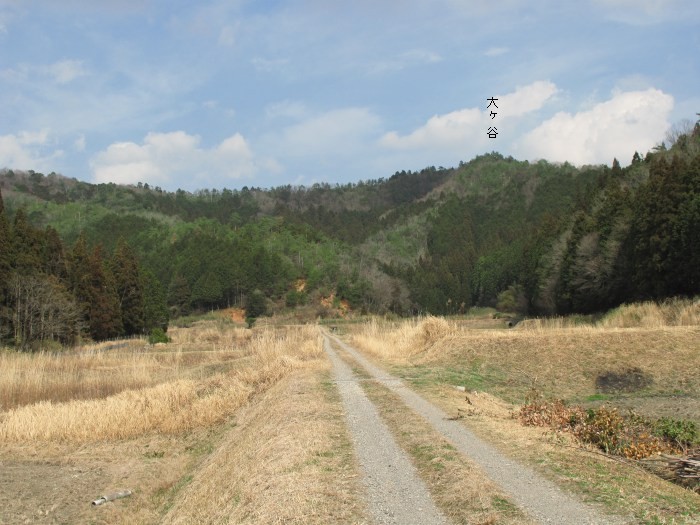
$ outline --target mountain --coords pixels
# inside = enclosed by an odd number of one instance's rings
[[[636,153],[630,167],[584,166],[521,161],[492,152],[450,169],[429,167],[419,172],[396,172],[392,177],[343,185],[316,184],[311,187],[253,188],[167,192],[158,187],[84,183],[55,174],[2,170],[0,176],[6,234],[0,226],[0,241],[15,247],[10,260],[0,259],[6,333],[15,329],[10,315],[16,307],[8,287],[13,275],[36,273],[62,279],[37,263],[22,263],[23,249],[17,240],[33,237],[35,255],[50,241],[70,255],[84,242],[86,251],[100,251],[102,266],[118,274],[117,250],[132,250],[141,275],[151,275],[151,293],[162,293],[172,315],[226,306],[242,306],[258,290],[279,307],[319,302],[322,296],[347,301],[352,308],[378,312],[447,314],[461,312],[476,304],[533,314],[595,312],[626,301],[700,294],[700,125],[692,131],[678,137],[669,149],[662,145],[642,158]],[[75,297],[75,287],[65,280],[62,292]],[[73,262],[66,256],[68,273]]]

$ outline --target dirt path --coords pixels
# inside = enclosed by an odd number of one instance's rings
[[[428,491],[407,456],[398,446],[387,426],[381,419],[376,408],[366,396],[349,366],[341,360],[331,346],[327,337],[324,342],[324,347],[330,358],[333,365],[334,378],[338,386],[355,450],[359,460],[363,474],[363,480],[367,490],[367,501],[369,510],[375,522],[379,524],[421,525],[446,524],[447,522],[432,501]]]
[[[336,337],[326,334],[326,347],[330,347],[329,338],[370,374],[374,378],[380,380],[400,397],[406,405],[425,419],[463,454],[478,464],[493,481],[519,506],[539,522],[561,525],[616,524],[628,523],[627,520],[605,516],[595,509],[576,500],[565,493],[554,484],[530,469],[501,455],[497,450],[478,438],[458,422],[449,420],[447,414],[411,390],[401,381],[371,363],[354,349]]]

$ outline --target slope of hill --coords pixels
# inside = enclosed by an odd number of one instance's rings
[[[81,234],[89,247],[101,246],[105,254],[114,252],[120,238],[135,252],[142,267],[156,277],[174,314],[225,306],[242,305],[257,290],[280,305],[294,306],[329,295],[349,302],[354,309],[400,313],[458,313],[473,305],[487,305],[524,313],[594,312],[630,300],[700,294],[700,238],[700,126],[680,137],[670,149],[659,147],[642,158],[636,154],[630,167],[583,166],[520,161],[492,152],[450,169],[429,167],[419,172],[398,172],[390,178],[344,185],[316,184],[310,188],[286,186],[266,190],[257,188],[167,192],[147,185],[89,184],[57,175],[1,170],[0,186],[5,202],[6,239],[19,236],[18,215],[39,232],[50,226],[58,232],[69,263]],[[12,259],[5,263],[4,277],[22,270]],[[5,284],[4,303],[11,309]]]

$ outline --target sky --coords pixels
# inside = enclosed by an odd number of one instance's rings
[[[522,160],[611,165],[614,157],[627,166],[636,150],[643,154],[663,141],[668,128],[686,119],[695,122],[700,111],[700,3],[696,0],[272,0],[261,1],[231,0],[0,0],[0,168],[54,172],[89,182],[144,183],[170,190],[187,190],[343,183],[388,177],[398,171],[456,165],[493,150]]]

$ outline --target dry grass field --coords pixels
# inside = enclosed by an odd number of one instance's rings
[[[509,330],[494,322],[491,329],[471,329],[469,323],[447,321],[441,318],[418,319],[397,324],[375,320],[352,330],[352,341],[365,351],[397,369],[416,384],[438,382],[491,393],[511,402],[522,402],[533,387],[547,396],[584,404],[606,402],[625,408],[632,408],[653,416],[685,417],[700,422],[700,301],[676,301],[666,308],[648,304],[621,307],[595,324],[577,324],[565,319],[529,320]],[[481,326],[487,325],[487,320],[481,320]]]
[[[635,516],[639,523],[696,523],[700,510],[700,496],[647,473],[633,463],[607,459],[594,449],[576,442],[572,436],[540,428],[523,427],[517,419],[518,409],[534,388],[547,398],[557,398],[591,407],[604,403],[625,413],[628,408],[643,416],[683,418],[700,423],[700,301],[673,301],[661,306],[650,304],[624,306],[595,322],[576,319],[533,320],[508,329],[503,322],[486,318],[452,321],[432,317],[401,322],[386,322],[379,320],[344,328],[346,338],[359,349],[408,382],[479,435],[490,441],[505,453],[529,463],[547,476],[593,502],[609,506],[612,511]],[[454,386],[465,387],[466,394],[456,390]]]
[[[209,321],[171,330],[172,343],[151,347],[140,341],[109,343],[56,354],[24,354],[0,353],[0,523],[159,523],[167,515],[167,522],[208,523],[215,516],[222,521],[222,486],[230,489],[226,510],[240,522],[253,511],[263,513],[262,522],[269,522],[278,509],[278,498],[260,487],[275,487],[276,494],[297,494],[283,504],[288,516],[318,515],[318,519],[301,522],[328,523],[329,511],[337,522],[361,522],[362,508],[356,502],[352,457],[341,420],[330,391],[322,387],[328,364],[324,359],[317,327],[269,327],[247,330],[225,321]],[[97,508],[89,503],[106,492],[130,488],[134,495]],[[346,472],[347,480],[331,489],[330,475]],[[268,440],[271,453],[260,457],[259,440]],[[298,470],[297,475],[275,476],[276,471]],[[286,441],[274,444],[279,429]],[[248,522],[261,522],[251,514]],[[230,463],[218,463],[224,456]]]

